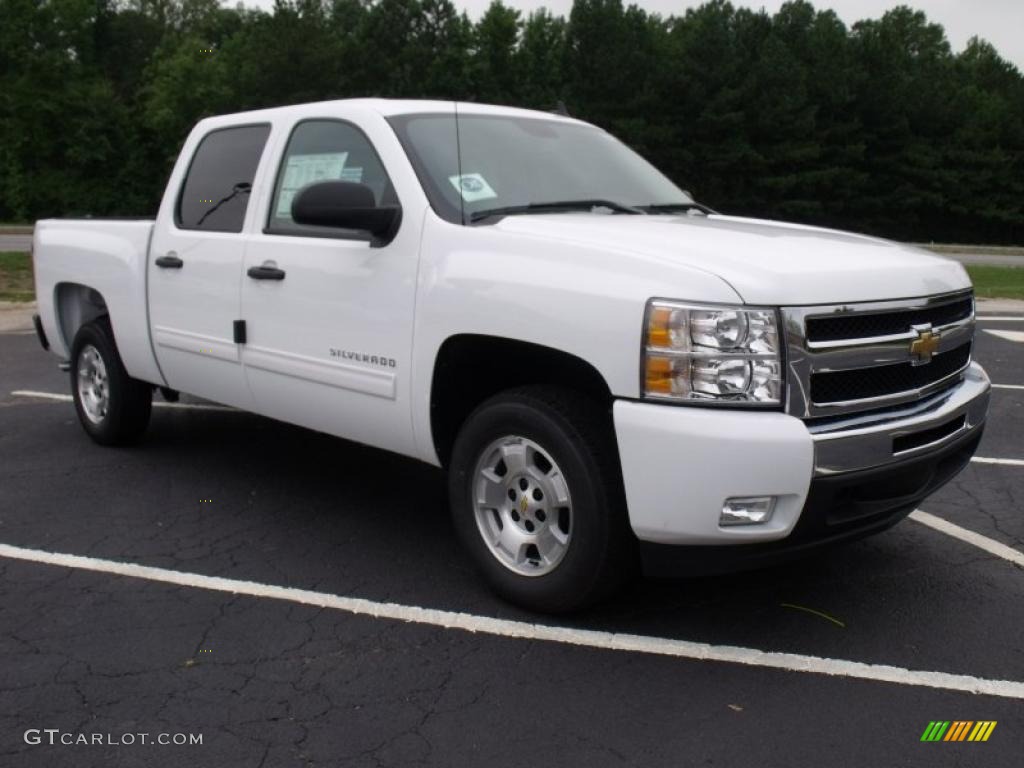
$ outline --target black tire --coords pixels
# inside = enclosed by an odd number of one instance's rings
[[[453,448],[449,472],[449,494],[455,528],[482,575],[495,592],[509,601],[535,611],[558,613],[578,610],[606,598],[636,573],[635,539],[628,523],[618,455],[609,410],[579,393],[548,387],[527,387],[503,392],[480,405],[462,425]],[[478,526],[474,501],[474,477],[478,463],[493,443],[510,434],[528,439],[548,453],[563,475],[572,500],[571,537],[562,558],[544,575],[521,575],[499,560]]]
[[[72,344],[70,376],[73,399],[80,422],[88,435],[96,442],[102,445],[123,445],[137,442],[146,430],[150,418],[152,402],[152,387],[148,384],[131,378],[126,372],[116,346],[108,317],[104,316],[83,325],[78,331]],[[91,347],[97,351],[105,367],[107,386],[107,405],[105,413],[96,422],[88,416],[79,387],[79,374],[83,351]]]

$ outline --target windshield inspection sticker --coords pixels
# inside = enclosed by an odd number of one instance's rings
[[[496,198],[497,194],[481,175],[477,173],[454,175],[449,177],[450,182],[462,196],[464,202],[475,202],[481,200]]]

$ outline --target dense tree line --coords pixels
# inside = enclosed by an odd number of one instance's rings
[[[576,0],[568,19],[541,10],[527,16],[496,1],[475,24],[449,0],[278,0],[273,12],[221,7],[217,0],[0,0],[0,221],[75,214],[128,215],[154,212],[169,168],[193,121],[205,115],[305,101],[366,95],[451,98],[551,109],[561,99],[575,115],[597,123],[623,138],[701,200],[720,210],[844,227],[905,239],[1020,243],[1024,234],[1024,77],[986,42],[975,40],[954,55],[941,28],[905,6],[847,28],[834,13],[794,0],[773,16],[715,0],[668,19],[613,0]]]

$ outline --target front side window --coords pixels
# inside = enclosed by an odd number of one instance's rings
[[[204,137],[195,152],[179,196],[176,217],[178,227],[184,229],[225,232],[241,232],[255,174],[270,131],[269,125],[249,125],[215,130]]]
[[[534,206],[576,201],[606,201],[621,207],[640,208],[694,205],[692,199],[637,153],[601,129],[587,124],[537,117],[470,114],[412,114],[389,118],[416,171],[436,213],[453,222],[469,222],[490,210]]]
[[[393,187],[381,161],[369,140],[361,130],[350,124],[337,120],[324,119],[303,121],[296,126],[289,140],[278,174],[268,218],[267,232],[278,234],[311,234],[366,239],[366,233],[352,230],[328,230],[296,224],[292,219],[291,206],[296,195],[309,184],[326,181],[344,181],[362,184],[372,190],[377,206],[397,205],[398,201]]]

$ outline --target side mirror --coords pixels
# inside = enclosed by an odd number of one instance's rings
[[[401,209],[397,206],[377,206],[374,195],[370,188],[360,183],[341,181],[324,181],[305,186],[293,199],[291,209],[293,221],[298,224],[366,231],[373,236],[375,245],[383,245],[392,240],[400,224]]]

